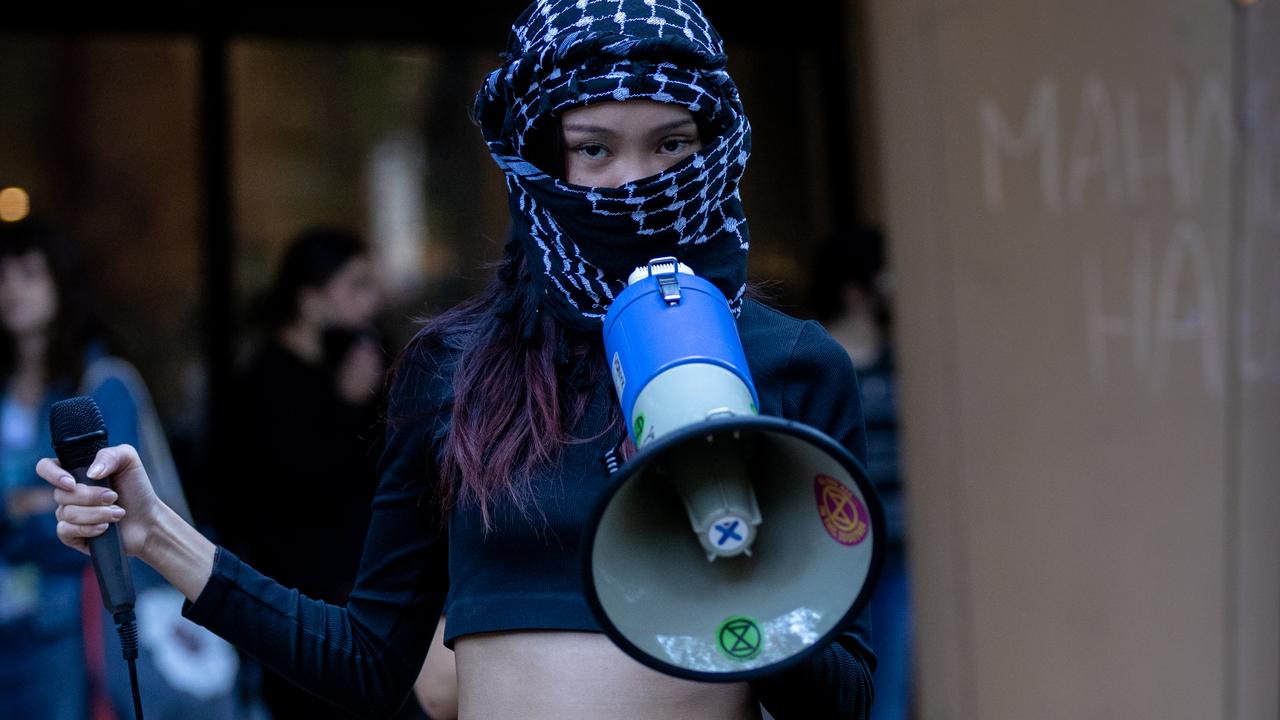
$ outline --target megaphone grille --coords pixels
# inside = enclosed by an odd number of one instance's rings
[[[658,440],[624,467],[612,496],[599,508],[597,530],[587,538],[588,598],[612,639],[638,660],[666,673],[698,680],[739,681],[774,672],[818,649],[849,624],[865,604],[879,567],[882,526],[879,509],[863,470],[838,444],[811,428],[775,418],[755,417],[709,422]],[[664,476],[664,458],[674,448],[707,441],[708,436],[745,454],[763,519],[750,555],[709,560],[691,530],[679,497]]]

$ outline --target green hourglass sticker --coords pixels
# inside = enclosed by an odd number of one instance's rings
[[[720,626],[717,632],[717,645],[721,652],[731,659],[741,661],[750,660],[759,654],[764,644],[763,634],[758,624],[754,619],[741,615],[728,617]]]

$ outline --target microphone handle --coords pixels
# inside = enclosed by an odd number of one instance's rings
[[[136,598],[129,567],[118,524],[110,523],[104,533],[87,541],[105,609],[114,617],[133,610]],[[76,482],[97,487],[112,487],[109,478],[93,479],[87,477],[87,466],[69,470]]]

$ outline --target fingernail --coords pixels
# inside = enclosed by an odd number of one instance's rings
[[[125,515],[125,511],[122,507],[114,506],[109,508],[109,512],[112,518],[117,519],[121,518]]]
[[[107,490],[102,493],[101,498],[102,502],[107,503],[113,503],[118,498],[118,494],[115,491]]]
[[[58,479],[59,485],[66,490],[74,490],[76,484],[73,477],[69,476],[63,476]]]
[[[101,463],[96,463],[91,466],[87,472],[88,477],[97,478],[101,474],[104,469],[104,465]]]

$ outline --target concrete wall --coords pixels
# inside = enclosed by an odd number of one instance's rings
[[[921,710],[924,718],[1280,718],[1280,533],[1273,518],[1280,509],[1280,48],[1280,7],[1272,0],[1241,7],[1226,1],[871,0],[865,5],[885,215],[896,281],[906,466],[912,534]]]

